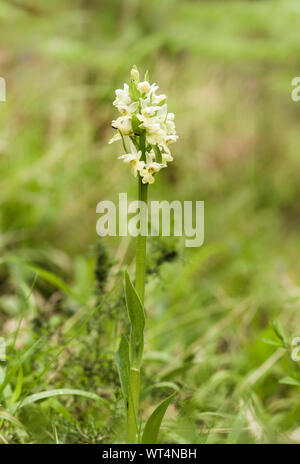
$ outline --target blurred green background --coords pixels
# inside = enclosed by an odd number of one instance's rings
[[[119,144],[107,145],[113,133],[110,122],[118,115],[112,105],[114,90],[124,84],[134,63],[168,95],[169,110],[175,113],[179,141],[173,146],[174,162],[159,175],[149,194],[151,199],[205,200],[205,243],[200,249],[185,249],[183,241],[149,239],[149,272],[146,292],[147,324],[142,403],[146,418],[156,403],[175,387],[180,393],[166,417],[161,440],[166,443],[197,443],[300,442],[299,363],[291,361],[291,340],[300,334],[299,298],[300,162],[300,104],[291,101],[292,79],[300,74],[299,5],[297,0],[228,1],[156,0],[145,2],[136,0],[0,1],[0,75],[7,80],[7,101],[0,104],[0,332],[6,345],[7,357],[0,363],[0,441],[11,443],[120,443],[123,439],[124,412],[113,354],[126,321],[122,289],[122,269],[128,265],[133,274],[134,240],[100,239],[96,234],[96,204],[102,200],[117,200],[119,192],[128,192],[130,200],[136,198],[136,183],[126,167],[116,157],[123,152]],[[26,402],[31,394],[58,388],[71,388],[97,394],[109,402],[109,408],[96,399],[71,394]]]

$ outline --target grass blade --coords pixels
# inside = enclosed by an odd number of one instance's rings
[[[230,432],[227,439],[227,444],[236,444],[245,424],[246,420],[246,416],[249,405],[248,401],[242,407],[233,424]]]
[[[53,397],[65,395],[71,395],[82,396],[96,401],[100,403],[105,407],[110,408],[110,404],[108,401],[94,393],[83,390],[64,388],[66,389],[57,389],[45,391],[33,394],[19,401],[13,406],[12,410],[14,411],[23,407],[41,400]]]

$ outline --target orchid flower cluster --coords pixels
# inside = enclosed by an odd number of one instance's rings
[[[139,174],[141,176],[143,184],[153,184],[155,180],[154,175],[163,168],[167,167],[167,163],[173,160],[169,147],[170,144],[176,142],[177,138],[174,120],[174,113],[168,113],[165,94],[157,95],[158,85],[149,83],[147,72],[143,81],[140,81],[139,70],[134,66],[131,71],[131,80],[129,85],[125,83],[123,89],[116,89],[116,97],[113,104],[122,115],[112,122],[112,127],[119,132],[108,143],[112,143],[118,140],[122,140],[123,146],[126,153],[118,158],[131,165],[132,172],[135,177]],[[127,149],[125,137],[129,137],[129,142],[130,150]]]

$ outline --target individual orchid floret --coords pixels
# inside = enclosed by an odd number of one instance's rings
[[[120,117],[116,120],[113,120],[112,123],[112,127],[119,130],[119,132],[123,135],[132,135],[133,133],[131,121],[131,119],[129,115],[125,115],[127,116]]]
[[[138,87],[138,90],[143,94],[148,94],[151,88],[151,87],[148,81],[142,81],[144,82],[140,82],[137,87]]]
[[[119,132],[108,143],[112,143],[121,139],[126,154],[118,158],[132,164],[132,171],[135,176],[140,175],[143,183],[153,183],[155,180],[154,175],[173,160],[169,147],[169,145],[177,141],[174,113],[168,113],[168,108],[166,102],[166,95],[157,93],[159,88],[157,84],[150,84],[147,72],[142,81],[138,69],[134,66],[131,70],[131,80],[129,85],[125,83],[122,89],[116,89],[116,97],[113,104],[118,110],[121,116],[112,122],[112,127]],[[130,140],[130,153],[127,153],[126,145],[128,136]]]
[[[154,161],[155,157],[155,153],[152,149],[146,156],[147,162],[144,167],[140,170],[140,174],[142,178],[142,183],[145,184],[153,184],[155,180],[153,174],[154,174],[160,171],[160,170],[167,165],[165,165],[161,163],[158,163]]]
[[[145,164],[143,161],[140,161],[141,155],[142,157],[142,152],[137,150],[133,143],[130,140],[130,146],[131,152],[123,155],[119,156],[119,159],[121,159],[126,163],[130,163],[131,165],[131,169],[132,173],[136,178],[138,171],[142,170]]]
[[[153,184],[155,180],[153,176],[153,174],[154,174],[160,171],[163,166],[163,165],[156,162],[152,162],[148,164],[141,170],[140,169],[140,174],[142,177],[142,183],[145,184]]]
[[[166,166],[168,162],[172,162],[173,160],[173,158],[171,154],[166,153],[162,153],[162,164]]]
[[[117,107],[118,108],[119,106],[128,105],[131,103],[131,99],[129,95],[129,88],[128,84],[125,83],[123,89],[118,89],[115,91],[116,97],[117,98],[113,101],[113,105]]]

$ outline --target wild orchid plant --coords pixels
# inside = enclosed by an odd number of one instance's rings
[[[125,83],[123,89],[116,90],[116,97],[113,104],[122,115],[112,122],[112,127],[118,131],[109,143],[121,140],[126,153],[118,157],[131,166],[132,174],[138,178],[138,200],[147,203],[148,184],[153,184],[157,173],[173,160],[169,147],[170,144],[176,142],[177,138],[173,113],[168,113],[165,94],[157,95],[158,85],[149,83],[147,72],[142,82],[137,69],[134,65],[131,71],[131,79],[129,85]],[[130,444],[143,443],[152,444],[156,442],[161,422],[169,404],[172,400],[174,393],[161,403],[147,420],[142,436],[139,415],[140,369],[143,354],[144,342],[145,313],[144,306],[145,272],[146,250],[146,235],[139,234],[137,238],[136,257],[136,278],[134,287],[126,270],[125,275],[125,292],[127,309],[131,327],[129,342],[123,334],[116,357],[121,386],[127,409],[127,431],[126,442]]]

